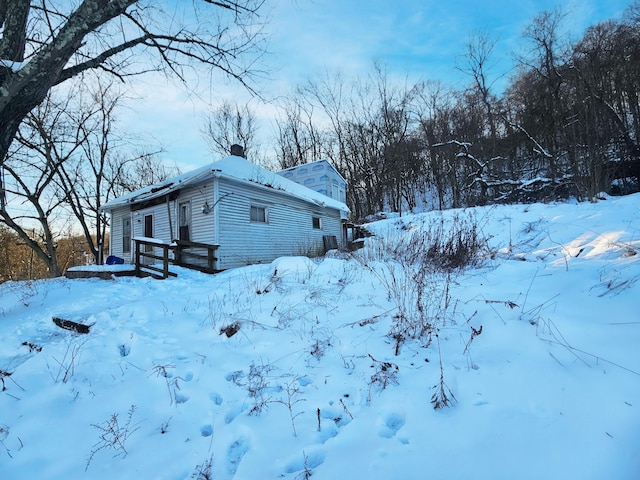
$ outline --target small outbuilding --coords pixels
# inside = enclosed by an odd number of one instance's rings
[[[131,263],[136,262],[135,247],[142,242],[144,250],[151,257],[162,258],[163,244],[176,263],[211,271],[217,271],[251,264],[269,262],[280,256],[300,255],[315,256],[324,254],[327,249],[346,246],[346,225],[349,209],[344,202],[330,197],[250,162],[236,154],[187,173],[117,198],[105,204],[102,209],[110,215],[110,254]]]

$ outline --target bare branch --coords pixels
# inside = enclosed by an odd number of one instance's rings
[[[68,13],[60,12],[43,0],[36,8],[29,0],[0,1],[0,60],[0,142],[0,166],[4,160],[21,122],[32,109],[43,101],[51,87],[91,69],[101,69],[123,79],[128,76],[164,68],[184,81],[183,67],[191,65],[217,70],[238,81],[255,95],[255,91],[250,85],[252,63],[242,66],[238,59],[258,45],[262,34],[254,22],[263,0],[203,0],[203,4],[232,13],[227,20],[236,28],[231,28],[223,23],[207,22],[188,27],[183,26],[175,19],[166,17],[162,9],[154,4],[147,5],[140,0],[82,0]],[[155,55],[159,62],[155,67],[143,61],[136,65],[132,56],[123,56],[135,49],[143,49]],[[0,199],[4,201],[3,187],[0,182]],[[36,12],[30,21],[30,11]],[[198,10],[194,1],[195,15]]]

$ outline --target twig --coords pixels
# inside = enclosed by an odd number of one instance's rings
[[[436,332],[435,336],[436,336],[439,357],[440,377],[439,383],[433,387],[437,389],[432,396],[431,401],[435,410],[450,406],[451,400],[458,402],[453,393],[444,381],[444,371],[439,338],[439,334]]]
[[[545,340],[551,343],[561,345],[569,350],[581,353],[591,357],[595,359],[609,364],[631,373],[635,375],[640,376],[640,372],[636,371],[624,366],[614,362],[606,359],[602,357],[585,351],[564,343],[560,342],[556,340]],[[580,359],[585,363],[584,360]]]
[[[472,325],[471,328],[472,332],[470,337],[462,354],[466,354],[471,344],[475,337],[481,334],[483,329],[482,324],[479,329],[475,329]]]
[[[348,409],[346,405],[342,399],[342,398],[339,400],[345,412],[345,414],[346,412],[353,421],[353,416]]]

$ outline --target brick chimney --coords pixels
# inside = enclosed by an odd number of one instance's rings
[[[244,149],[241,145],[237,144],[233,144],[230,149],[230,153],[232,156],[245,157],[244,150]]]

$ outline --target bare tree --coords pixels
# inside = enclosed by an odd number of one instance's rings
[[[466,65],[459,69],[473,78],[473,82],[472,89],[476,91],[485,109],[487,124],[491,139],[492,149],[496,149],[497,134],[495,106],[497,99],[491,90],[493,83],[489,77],[491,66],[491,59],[495,45],[495,40],[489,31],[481,31],[471,36],[466,46],[466,51],[464,57]],[[489,152],[491,156],[495,152]]]
[[[414,185],[421,180],[423,162],[420,158],[420,141],[413,133],[416,119],[413,108],[422,84],[397,83],[382,64],[374,63],[372,75],[347,84],[340,73],[326,74],[310,81],[299,90],[297,100],[287,105],[285,120],[279,124],[279,159],[282,167],[288,167],[327,156],[348,181],[347,201],[354,215],[360,218],[388,207],[402,212],[405,207],[414,208],[417,199]]]
[[[617,191],[621,193],[635,190],[632,185],[627,185],[633,177],[635,185],[640,185],[640,69],[638,65],[640,58],[640,32],[632,17],[630,22],[604,22],[589,28],[582,39],[575,47],[570,71],[575,77],[576,116],[579,120],[574,127],[579,147],[577,154],[581,161],[576,173],[590,196],[609,188],[613,180],[617,181]]]
[[[430,189],[435,190],[433,197],[437,198],[437,206],[434,202],[435,209],[443,210],[450,205],[450,192],[447,188],[448,181],[452,176],[452,169],[456,167],[451,161],[451,156],[444,153],[437,145],[452,140],[450,116],[452,111],[451,102],[454,93],[447,90],[441,82],[429,81],[424,84],[417,108],[420,128],[420,133],[425,148],[423,154],[426,158],[425,162],[427,171],[423,189]],[[423,191],[423,195],[427,196],[427,192]]]
[[[78,142],[61,140],[65,138],[72,139],[79,137],[80,132],[73,132],[65,116],[66,103],[59,104],[49,97],[26,117],[15,149],[4,162],[5,184],[6,192],[19,207],[13,207],[10,214],[6,208],[0,209],[0,221],[16,233],[21,240],[27,246],[41,259],[48,268],[50,276],[58,276],[62,274],[57,259],[57,230],[52,226],[58,224],[58,230],[64,230],[60,225],[64,223],[59,214],[64,201],[64,194],[57,189],[56,181],[60,166],[72,157],[80,147]]]
[[[129,75],[151,70],[164,70],[184,79],[186,66],[198,65],[220,70],[250,88],[250,70],[256,67],[251,62],[246,66],[239,62],[245,54],[256,46],[262,35],[257,21],[259,9],[264,0],[194,0],[189,14],[179,18],[176,12],[165,12],[156,2],[149,0],[88,0],[52,4],[44,0],[0,0],[0,168],[4,162],[10,146],[21,123],[32,109],[43,101],[52,87],[91,69],[99,69],[112,73],[122,79]],[[152,52],[157,62],[140,61],[140,51]],[[0,208],[5,209],[4,186],[0,185]]]
[[[116,162],[117,170],[113,176],[113,196],[115,197],[161,182],[166,179],[181,174],[180,169],[175,165],[171,166],[166,164],[158,155],[160,151],[151,152],[143,151],[137,149],[125,157],[121,157]]]
[[[163,170],[157,167],[150,154],[134,153],[140,149],[116,128],[116,112],[123,97],[112,84],[98,82],[90,88],[85,84],[78,86],[60,101],[51,93],[43,103],[30,112],[20,128],[5,164],[7,174],[6,189],[12,199],[19,200],[20,206],[0,210],[0,223],[6,224],[42,260],[52,276],[63,274],[64,267],[59,258],[60,235],[71,230],[69,218],[80,228],[88,251],[98,263],[102,263],[102,248],[106,232],[107,221],[100,207],[111,198],[128,189],[122,185],[141,186],[134,176],[148,177],[150,169],[157,180],[162,180]]]
[[[558,163],[557,155],[561,141],[566,132],[563,128],[569,121],[564,114],[562,89],[566,81],[565,77],[562,73],[562,65],[566,63],[568,52],[567,47],[563,43],[561,32],[561,24],[566,15],[559,8],[551,11],[545,11],[537,15],[524,31],[524,37],[529,40],[531,47],[530,53],[519,60],[534,72],[534,79],[539,90],[534,97],[538,102],[544,119],[543,128],[538,133],[529,128],[531,135],[537,135],[541,144],[546,146],[549,155],[545,157],[548,162],[546,174],[553,179],[562,176],[562,167]]]
[[[217,156],[228,156],[231,145],[238,144],[242,146],[244,150],[245,158],[252,159],[251,153],[257,149],[256,141],[257,133],[257,125],[255,113],[251,109],[247,103],[243,106],[225,100],[220,106],[209,114],[206,120],[205,128],[203,133],[210,149],[211,153]]]
[[[150,152],[136,140],[117,129],[117,111],[121,106],[124,96],[114,83],[98,80],[92,87],[80,86],[73,103],[64,113],[68,121],[79,134],[75,137],[80,147],[78,154],[67,160],[61,159],[55,182],[64,196],[64,203],[67,208],[71,209],[81,228],[89,250],[98,264],[102,263],[103,248],[108,221],[101,209],[102,205],[114,197],[131,189],[122,189],[123,183],[133,183],[133,189],[140,188],[143,181],[147,185],[163,180],[173,172],[160,165],[155,156],[161,150],[157,148]]]
[[[322,158],[324,146],[322,133],[315,124],[313,105],[304,99],[300,91],[297,95],[285,101],[282,105],[282,117],[276,120],[277,133],[276,144],[276,151],[279,168],[284,169],[311,162]]]

